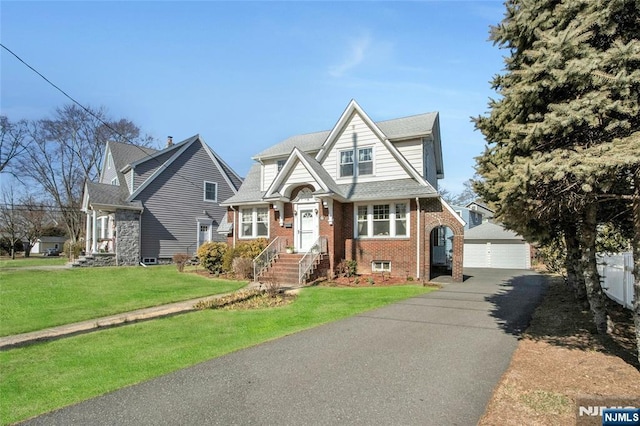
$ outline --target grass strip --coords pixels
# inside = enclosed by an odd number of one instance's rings
[[[0,352],[0,394],[2,398],[0,417],[3,424],[12,423],[96,396],[276,338],[373,309],[393,302],[428,292],[433,289],[417,286],[397,286],[372,288],[332,288],[316,287],[304,289],[294,303],[282,307],[256,310],[231,311],[207,310],[131,325]]]
[[[16,259],[12,259],[9,257],[4,257],[0,258],[0,270],[10,268],[24,268],[46,266],[62,266],[69,262],[65,256],[51,257],[42,256],[36,254],[27,258],[23,257],[17,257]]]
[[[211,279],[194,274],[177,272],[175,265],[147,267],[135,267],[82,268],[55,270],[6,270],[0,272],[0,336],[22,333],[163,304],[234,291],[246,285],[247,282]]]

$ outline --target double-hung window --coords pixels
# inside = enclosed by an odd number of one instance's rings
[[[358,205],[356,209],[356,237],[361,238],[407,237],[409,233],[408,202],[393,202],[389,203],[379,203],[363,205]]]
[[[205,181],[204,184],[204,201],[209,201],[216,202],[217,200],[217,183],[213,182],[209,182]]]
[[[358,149],[358,175],[369,175],[373,174],[373,148],[369,147],[370,148],[366,148]]]
[[[267,207],[258,207],[254,208],[245,208],[240,210],[240,237],[249,238],[268,237],[269,231],[269,226],[268,221],[269,215],[269,211]]]
[[[354,170],[354,158],[353,151],[340,151],[340,177],[353,176]]]
[[[340,177],[350,177],[356,175],[360,176],[365,175],[373,175],[373,147],[368,147],[366,148],[360,148],[353,150],[340,151],[340,158],[339,173]]]

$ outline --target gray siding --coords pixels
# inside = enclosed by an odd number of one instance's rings
[[[142,201],[145,209],[141,219],[142,238],[140,257],[171,258],[176,252],[195,253],[198,234],[197,218],[209,216],[213,221],[212,239],[226,242],[226,237],[214,232],[227,209],[218,204],[234,194],[227,184],[223,176],[213,163],[198,140],[196,141],[172,164],[135,198]],[[218,184],[217,202],[204,201],[204,181],[214,182]]]
[[[112,164],[111,167],[108,167],[108,162],[107,160],[108,156],[108,152],[105,156],[104,168],[103,171],[102,178],[100,182],[101,183],[107,184],[111,184],[111,182],[114,178],[118,176],[115,164]]]
[[[151,158],[143,163],[136,165],[134,171],[135,175],[134,180],[134,185],[133,192],[149,178],[157,169],[174,155],[176,154],[177,150],[172,150],[168,152],[158,156],[159,157]]]

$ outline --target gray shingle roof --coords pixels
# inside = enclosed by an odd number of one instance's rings
[[[141,206],[140,201],[132,202],[126,201],[128,194],[126,186],[120,185],[113,185],[91,182],[87,182],[87,194],[91,205],[96,205],[119,206],[126,208],[136,208]]]
[[[407,117],[377,122],[375,123],[386,136],[389,140],[408,138],[406,137],[425,135],[431,133],[437,116],[437,112],[431,112]],[[293,136],[264,150],[253,157],[253,159],[286,156],[296,147],[302,151],[308,153],[319,151],[326,139],[330,135],[330,130],[319,132]]]
[[[513,240],[522,241],[523,238],[512,231],[505,229],[502,225],[490,222],[486,222],[482,224],[465,231],[464,240]]]
[[[226,234],[228,235],[233,229],[233,223],[228,220],[228,218],[227,214],[224,214],[219,222],[219,225],[217,229],[217,232],[221,234]]]
[[[258,163],[253,164],[243,182],[237,194],[234,195],[220,204],[227,205],[231,205],[243,203],[261,202],[265,191],[261,191],[260,187],[261,179],[261,165]]]
[[[140,160],[148,156],[155,154],[158,150],[151,148],[143,147],[130,144],[116,142],[110,141],[109,144],[116,170],[120,171],[124,167],[129,164]]]
[[[349,184],[338,185],[340,191],[340,195],[346,199],[353,202],[371,200],[394,199],[412,197],[425,197],[436,196],[437,192],[430,186],[424,186],[412,179],[400,179],[396,180],[367,182],[360,182]]]
[[[316,151],[318,152],[331,131],[323,131],[314,133],[292,136],[277,144],[270,147],[254,156],[253,159],[274,157],[287,155],[296,147],[302,151],[308,153]]]

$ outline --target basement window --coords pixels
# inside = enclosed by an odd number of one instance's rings
[[[157,259],[155,258],[143,258],[142,261],[143,264],[149,265],[153,265],[157,264]]]
[[[389,261],[372,261],[371,266],[372,264],[372,272],[391,272],[391,262]]]

